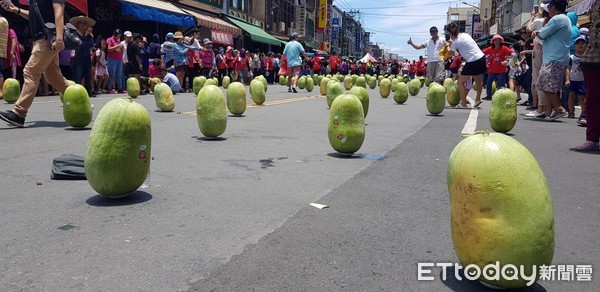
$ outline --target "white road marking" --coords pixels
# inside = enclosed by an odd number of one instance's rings
[[[470,135],[474,133],[476,129],[477,126],[478,110],[477,108],[471,108],[469,116],[462,130],[461,134],[464,135]],[[468,96],[467,95],[467,99],[471,105],[475,104],[474,100]]]

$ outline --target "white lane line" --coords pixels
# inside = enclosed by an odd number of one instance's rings
[[[462,130],[461,134],[464,135],[470,135],[474,133],[476,129],[477,126],[478,110],[477,108],[471,108],[469,116]],[[474,100],[468,96],[467,95],[467,99],[471,105],[475,104]]]

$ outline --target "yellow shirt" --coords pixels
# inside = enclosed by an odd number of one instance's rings
[[[3,17],[0,17],[0,58],[6,59],[7,57],[8,41],[9,25],[7,19]]]

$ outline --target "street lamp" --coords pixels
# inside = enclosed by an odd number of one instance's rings
[[[462,4],[472,7],[478,10],[478,12],[480,11],[480,7],[473,5],[463,1]]]

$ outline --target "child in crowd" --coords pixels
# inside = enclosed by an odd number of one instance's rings
[[[580,68],[580,57],[586,52],[588,45],[587,40],[583,35],[576,39],[574,46],[575,48],[575,53],[570,56],[569,66],[567,68],[567,75],[566,85],[569,89],[568,106],[568,118],[575,118],[575,97],[577,97],[582,110],[579,120],[579,124],[585,124],[585,83],[583,73]]]
[[[100,48],[97,49],[95,53],[95,58],[96,62],[95,71],[96,80],[95,84],[96,88],[96,94],[106,93],[105,89],[107,85],[108,81],[108,75],[106,55],[107,51],[107,44],[106,40],[102,40],[100,44]]]

